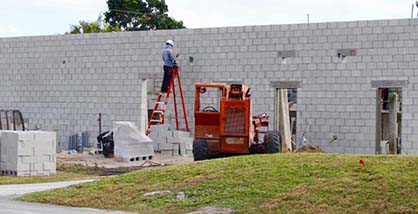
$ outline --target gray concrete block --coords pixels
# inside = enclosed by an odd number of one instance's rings
[[[13,131],[2,131],[0,149],[1,153],[0,158],[0,169],[3,174],[22,176],[30,176],[51,175],[56,173],[56,160],[55,156],[56,146],[56,134],[52,132],[29,131],[25,132]]]
[[[131,122],[115,122],[113,131],[114,145],[114,152],[115,158],[121,160],[125,162],[138,161],[149,158],[154,156],[154,145],[151,139],[149,138],[135,126],[135,124]]]

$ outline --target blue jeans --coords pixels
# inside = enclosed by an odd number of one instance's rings
[[[171,80],[172,72],[172,67],[166,66],[164,66],[164,75],[162,84],[161,89],[161,93],[167,93],[168,88]]]

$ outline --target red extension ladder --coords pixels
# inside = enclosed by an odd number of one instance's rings
[[[176,130],[179,130],[179,119],[178,114],[176,94],[175,85],[175,79],[179,80],[178,81],[178,86],[180,93],[183,112],[185,123],[185,127],[186,125],[185,131],[189,132],[189,128],[188,124],[187,115],[184,102],[184,98],[183,94],[178,66],[174,66],[172,70],[172,74],[170,82],[165,98],[161,92],[158,96],[152,113],[149,121],[147,131],[146,129],[146,134],[149,135],[152,125],[159,125],[164,124],[164,117],[169,100],[171,92],[173,93],[174,106],[176,123]]]

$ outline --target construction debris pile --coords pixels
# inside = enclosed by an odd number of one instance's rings
[[[293,151],[296,153],[324,153],[319,146],[309,145],[304,145],[300,147]]]

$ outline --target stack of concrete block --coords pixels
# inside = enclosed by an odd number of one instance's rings
[[[191,137],[189,132],[179,131],[174,131],[173,133],[174,139],[173,137],[173,142],[178,142],[180,146],[180,155],[186,156],[190,156],[193,155],[192,152],[193,138]]]
[[[149,137],[152,139],[153,143],[153,147],[155,152],[161,153],[165,152],[169,152],[173,153],[175,149],[173,145],[168,143],[168,139],[171,134],[172,136],[172,131],[170,127],[171,126],[166,125],[162,124],[164,125],[155,125],[151,126],[150,133]]]
[[[56,174],[56,132],[28,131],[24,132],[20,131],[0,131],[0,170],[1,174],[5,175],[28,176],[46,176]]]
[[[174,129],[168,125],[155,125],[151,127],[151,128],[149,137],[153,140],[154,144],[154,151],[159,153],[163,153],[168,152],[172,154],[181,155],[185,156],[188,155],[192,155],[192,148],[193,138],[190,137],[190,132],[178,131]]]
[[[143,161],[152,159],[154,155],[153,144],[152,140],[144,134],[145,132],[140,131],[133,122],[114,122],[114,155],[116,159],[125,162]]]
[[[153,142],[153,148],[155,152],[159,152],[159,147],[158,147],[160,143],[165,143],[167,142],[167,138],[166,137],[163,133],[164,133],[164,130],[168,130],[168,127],[165,125],[152,125],[150,129],[150,133],[148,136]],[[162,133],[160,137],[160,132]]]

